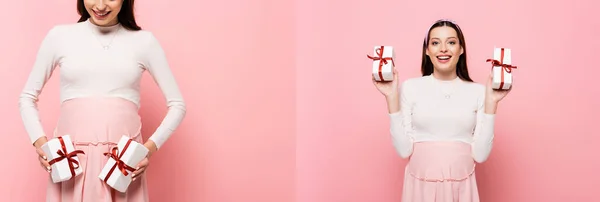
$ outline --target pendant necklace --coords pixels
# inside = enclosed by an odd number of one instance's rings
[[[443,95],[444,99],[448,100],[449,99],[451,98],[453,93],[454,93],[454,89],[456,86],[457,85],[454,80],[448,81],[440,81],[432,76],[431,74],[432,80],[435,84],[437,88]],[[443,90],[448,88],[450,85],[450,89],[448,90]],[[447,85],[445,85],[441,84],[442,82]]]
[[[113,41],[119,32],[121,27],[119,26],[113,35],[110,41],[107,45],[103,44],[102,42],[95,33],[91,33],[95,35],[94,36],[98,41],[101,45],[105,51],[108,51],[110,48]]]

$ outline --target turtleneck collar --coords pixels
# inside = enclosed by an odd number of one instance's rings
[[[461,77],[456,76],[454,79],[448,80],[444,80],[436,78],[435,77],[432,73],[431,75],[429,75],[431,79],[435,81],[436,82],[444,84],[445,83],[457,83],[463,81],[459,78]]]
[[[91,28],[91,29],[94,33],[103,35],[112,33],[119,30],[121,28],[121,24],[119,23],[116,24],[111,26],[99,26],[91,22],[92,21],[88,18],[84,23]]]

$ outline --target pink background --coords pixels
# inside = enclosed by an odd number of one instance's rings
[[[137,1],[137,13],[139,24],[145,29],[153,31],[163,46],[188,105],[187,117],[175,134],[151,160],[151,165],[148,170],[151,201],[171,201],[234,202],[282,202],[294,200],[295,156],[295,98],[294,53],[292,48],[294,43],[293,22],[292,4],[278,1],[195,1]],[[17,103],[19,94],[31,68],[35,54],[44,35],[54,24],[75,22],[78,18],[74,1],[59,1],[43,2],[31,0],[4,1],[0,17],[3,21],[0,37],[0,87],[3,94],[0,104],[2,126],[0,130],[3,139],[1,149],[3,161],[15,164],[10,166],[5,163],[0,167],[0,201],[12,201],[33,202],[44,201],[46,174],[39,165],[34,148],[29,143],[21,122]],[[141,116],[145,127],[142,134],[147,138],[158,125],[166,112],[164,98],[149,76],[145,74],[143,84]],[[42,121],[47,132],[51,132],[59,115],[58,74],[54,74],[41,96],[40,106]],[[287,47],[283,52],[279,47]]]
[[[181,127],[154,157],[148,173],[152,201],[255,202],[362,202],[366,201],[398,202],[401,194],[402,170],[406,162],[396,155],[390,143],[384,99],[373,86],[370,79],[370,62],[366,57],[375,45],[393,45],[397,51],[397,63],[402,79],[418,76],[422,39],[429,25],[438,18],[453,18],[466,33],[472,78],[481,83],[490,71],[485,59],[491,57],[493,45],[513,48],[513,62],[520,67],[515,72],[515,89],[501,104],[498,115],[496,143],[491,158],[477,169],[482,199],[487,202],[564,201],[593,201],[600,179],[598,157],[600,151],[594,119],[600,111],[598,88],[582,89],[583,82],[594,82],[600,70],[591,65],[600,43],[598,23],[592,9],[600,5],[591,1],[564,2],[532,1],[518,4],[516,0],[487,2],[462,0],[401,3],[389,0],[365,1],[302,0],[294,1],[137,1],[138,20],[142,27],[154,32],[163,45],[188,104],[188,114]],[[47,174],[40,168],[22,126],[17,107],[18,95],[28,74],[40,42],[47,30],[57,23],[67,23],[76,21],[75,1],[44,4],[32,0],[6,1],[0,19],[5,19],[0,37],[0,87],[5,96],[0,100],[1,130],[4,146],[0,147],[4,161],[15,164],[1,166],[0,201],[43,201]],[[143,84],[141,113],[145,127],[143,133],[147,137],[161,121],[165,111],[162,94],[146,74]],[[58,74],[54,75],[42,95],[40,105],[42,120],[47,131],[51,132],[58,115]]]
[[[597,201],[600,184],[600,153],[597,117],[600,112],[598,103],[600,93],[597,84],[600,71],[595,62],[600,46],[597,1],[519,1],[515,0],[495,1],[458,0],[452,1],[401,1],[383,0],[361,1],[319,0],[296,1],[297,81],[297,202],[304,202],[376,202],[400,202],[405,160],[401,160],[395,152],[390,141],[389,124],[384,97],[375,89],[370,79],[371,63],[366,57],[375,45],[393,45],[397,53],[396,64],[399,69],[400,79],[419,76],[422,40],[429,26],[438,18],[451,18],[458,22],[465,33],[471,74],[477,82],[483,82],[490,72],[490,65],[484,61],[492,56],[494,45],[513,49],[513,63],[519,67],[515,72],[515,88],[499,106],[495,146],[488,161],[477,168],[481,197],[483,202],[532,202]]]

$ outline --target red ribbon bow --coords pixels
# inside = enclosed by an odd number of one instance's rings
[[[492,62],[492,67],[498,66],[502,67],[502,69],[508,73],[511,73],[513,68],[517,69],[517,66],[515,66],[507,64],[503,64],[504,56],[504,48],[501,48],[501,54],[500,61],[493,59],[487,59],[486,62]],[[499,89],[500,88],[501,90],[504,84],[504,73],[501,73],[501,81]]]
[[[132,172],[136,170],[135,169],[126,164],[121,160],[120,159],[123,155],[132,141],[132,139],[129,139],[123,149],[123,151],[119,152],[117,147],[112,148],[111,152],[107,153],[104,153],[105,156],[109,156],[109,158],[113,158],[116,162],[112,167],[107,174],[104,179],[104,182],[107,182],[109,178],[112,174],[115,169],[116,168],[120,168],[119,169],[124,176],[126,176],[129,174],[128,171]]]
[[[59,157],[55,158],[48,162],[50,166],[64,159],[67,159],[70,170],[72,176],[75,176],[75,169],[79,168],[79,162],[73,158],[78,154],[86,154],[81,150],[76,150],[69,153],[67,153],[67,151],[65,143],[62,137],[58,137],[59,142],[60,141],[61,145],[61,149],[57,150],[57,155],[58,153]]]
[[[392,57],[388,57],[384,58],[383,56],[384,50],[384,46],[380,46],[380,48],[377,48],[376,51],[377,56],[375,57],[368,55],[367,56],[368,58],[373,60],[374,61],[380,60],[379,61],[379,76],[383,82],[384,81],[385,81],[382,74],[382,70],[383,64],[387,64],[389,62],[386,60],[391,60],[393,66],[395,66],[394,61]]]

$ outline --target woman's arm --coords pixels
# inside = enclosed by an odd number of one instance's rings
[[[160,125],[150,137],[145,146],[149,148],[151,153],[157,150],[169,139],[171,135],[177,128],[182,121],[186,113],[186,105],[181,94],[178,86],[169,66],[165,53],[158,41],[151,32],[149,34],[149,39],[145,50],[147,54],[146,55],[145,66],[156,83],[161,90],[166,100],[168,111]]]
[[[398,94],[387,97],[388,106],[390,121],[390,130],[393,144],[398,154],[403,158],[408,158],[412,154],[414,139],[413,141],[412,117],[412,95],[409,87],[410,83],[406,81],[401,84],[400,91]]]
[[[477,122],[474,130],[472,146],[472,155],[475,161],[479,163],[485,162],[489,156],[491,152],[493,144],[494,136],[495,116],[498,103],[489,99],[485,95],[485,90],[482,92],[478,102],[479,108],[477,111]]]
[[[19,101],[19,109],[25,129],[28,134],[30,141],[34,146],[38,147],[47,141],[40,119],[37,104],[39,100],[39,96],[48,80],[50,79],[55,67],[57,64],[56,50],[57,44],[57,28],[53,27],[47,34],[43,40],[39,49],[32,69],[25,84],[25,85],[20,94]]]

